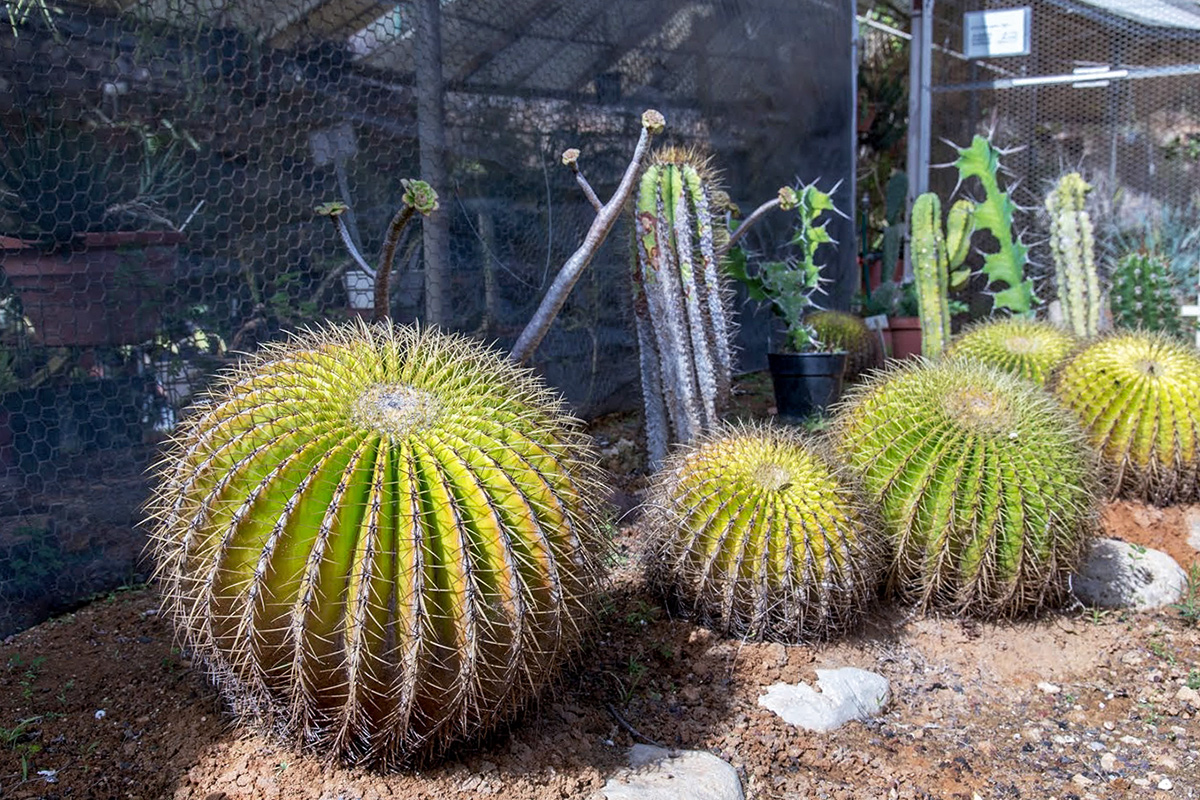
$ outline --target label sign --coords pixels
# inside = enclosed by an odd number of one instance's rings
[[[1029,7],[971,12],[964,13],[964,55],[969,58],[1028,55],[1030,51],[1031,11]]]

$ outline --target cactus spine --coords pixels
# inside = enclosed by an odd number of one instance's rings
[[[1008,310],[1016,314],[1026,314],[1032,310],[1034,299],[1032,281],[1023,276],[1028,257],[1028,248],[1014,233],[1014,217],[1018,208],[1011,196],[1011,188],[1002,191],[999,185],[1000,157],[1003,153],[985,137],[976,135],[968,148],[957,148],[958,157],[954,163],[958,170],[960,183],[973,177],[979,181],[984,193],[984,200],[977,201],[974,218],[975,229],[990,232],[999,245],[995,252],[985,253],[983,270],[991,285],[1000,285],[993,295],[994,308]]]
[[[1115,324],[1119,327],[1158,331],[1177,336],[1182,333],[1182,323],[1179,313],[1179,305],[1175,298],[1175,282],[1168,260],[1160,254],[1151,252],[1129,253],[1120,260],[1113,271],[1110,301]]]
[[[1072,334],[1049,323],[1021,317],[1011,317],[984,321],[973,326],[955,339],[947,350],[947,357],[977,361],[1030,380],[1039,385],[1045,385],[1053,371],[1075,347],[1077,340]]]
[[[955,283],[965,280],[966,274],[957,271],[964,261],[969,250],[970,237],[973,230],[974,204],[966,200],[958,200],[950,209],[945,232],[942,225],[940,200],[935,193],[924,193],[917,198],[913,206],[913,258],[922,331],[922,353],[926,358],[935,359],[941,356],[951,335],[951,324],[948,295],[951,284],[951,270],[955,270]]]
[[[650,576],[686,614],[732,636],[793,641],[824,637],[855,622],[876,585],[881,564],[878,533],[846,477],[791,428],[753,425],[723,428],[674,453],[654,481],[646,508],[654,545],[649,563]]]
[[[671,441],[685,442],[715,425],[730,393],[732,377],[732,334],[716,252],[720,226],[714,226],[711,209],[716,180],[706,161],[692,151],[669,148],[657,153],[641,179],[635,214],[636,258],[633,272],[634,301],[650,463],[661,462]]]
[[[1096,269],[1093,227],[1085,207],[1086,197],[1091,188],[1078,173],[1070,173],[1063,176],[1045,199],[1045,206],[1050,216],[1050,241],[1060,304],[1066,325],[1080,338],[1092,337],[1098,332],[1101,303],[1099,281]]]
[[[308,332],[264,351],[221,381],[207,404],[182,426],[161,466],[161,482],[153,503],[153,545],[166,608],[237,710],[300,745],[333,753],[346,761],[385,765],[428,758],[456,740],[473,737],[500,725],[547,684],[576,647],[600,567],[590,453],[577,424],[528,372],[465,338],[430,331],[359,324]]]
[[[1133,330],[1104,336],[1072,356],[1055,376],[1054,391],[1060,401],[1077,415],[1111,473],[1113,495],[1139,499],[1162,505],[1200,500],[1200,356],[1194,347],[1161,334]]]
[[[1067,580],[1096,524],[1094,458],[1077,423],[1044,392],[1026,381],[978,363],[948,359],[933,365],[921,362],[893,368],[853,388],[835,423],[834,438],[841,455],[862,478],[869,496],[881,505],[885,528],[895,548],[888,582],[891,590],[921,606],[988,617],[1014,615],[1053,602],[1065,594]]]

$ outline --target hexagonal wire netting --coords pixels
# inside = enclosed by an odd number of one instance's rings
[[[634,149],[642,110],[655,106],[668,117],[668,140],[710,148],[736,202],[752,207],[796,180],[852,178],[852,11],[846,4],[809,0],[409,0],[401,2],[306,0],[11,0],[0,3],[0,258],[0,637],[144,574],[140,520],[155,448],[215,370],[292,329],[353,315],[371,303],[359,296],[362,281],[332,225],[313,210],[327,200],[347,203],[350,234],[372,262],[407,178],[423,177],[441,194],[441,210],[401,240],[389,306],[393,319],[448,326],[508,348],[531,315],[558,269],[582,239],[595,213],[558,157],[569,146],[582,150],[581,166],[602,197],[610,195]],[[622,220],[583,277],[532,362],[583,416],[640,407],[636,349],[629,304],[629,232]],[[767,332],[766,316],[742,315],[743,368],[758,366]],[[852,247],[836,256],[834,302],[847,303],[855,280]],[[780,219],[755,231],[763,253],[787,237]],[[852,179],[837,192],[843,209],[851,205]],[[849,222],[836,221],[835,236],[852,242]]]

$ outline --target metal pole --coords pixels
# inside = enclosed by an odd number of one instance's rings
[[[447,158],[443,91],[441,24],[440,0],[420,0],[416,5],[416,29],[417,57],[415,67],[420,176],[445,198],[449,196],[446,162]],[[442,210],[427,217],[422,224],[425,264],[425,323],[429,325],[449,326],[452,322],[450,302],[449,227],[449,204],[444,204]]]
[[[910,57],[909,104],[907,154],[907,170],[909,179],[908,206],[909,211],[916,197],[928,190],[929,181],[931,107],[931,47],[934,0],[912,0]],[[904,261],[904,280],[911,280],[913,276],[910,249],[906,247]]]

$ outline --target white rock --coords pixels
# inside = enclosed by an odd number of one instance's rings
[[[629,768],[618,772],[608,779],[599,793],[592,796],[606,800],[743,800],[744,796],[740,781],[733,767],[710,753],[698,751],[670,751],[662,748],[639,744],[632,747],[629,754]]]
[[[886,678],[865,670],[847,667],[834,670],[817,670],[817,685],[821,691],[816,691],[806,683],[794,684],[778,683],[771,686],[758,699],[759,705],[772,711],[792,725],[818,732],[831,731],[852,720],[862,720],[878,714],[890,699],[890,685]]]
[[[1178,601],[1186,584],[1186,573],[1168,554],[1152,549],[1137,547],[1116,539],[1100,539],[1093,547],[1077,574],[1072,577],[1072,589],[1077,598],[1086,605],[1107,608],[1130,608],[1141,610],[1158,608]]]
[[[1037,688],[1047,694],[1057,694],[1061,692],[1061,687],[1047,682],[1037,682]]]
[[[1117,760],[1115,755],[1110,752],[1106,752],[1101,756],[1100,761],[1101,769],[1106,772],[1110,773],[1115,771],[1117,766]]]
[[[1187,511],[1185,519],[1188,526],[1188,534],[1187,543],[1195,550],[1200,551],[1200,508],[1192,508]]]
[[[1157,789],[1164,791],[1171,791],[1174,787],[1173,782],[1167,778],[1163,778],[1157,785]]]

